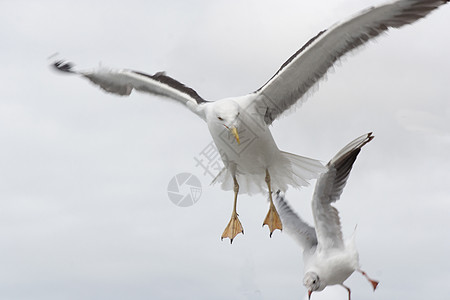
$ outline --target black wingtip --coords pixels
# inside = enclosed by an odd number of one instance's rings
[[[374,137],[373,132],[369,132],[367,135],[367,140],[358,148],[361,148],[368,143],[373,140],[375,136]]]
[[[74,73],[73,69],[74,65],[73,63],[67,61],[61,60],[54,62],[53,65],[56,69],[62,72],[70,73]]]

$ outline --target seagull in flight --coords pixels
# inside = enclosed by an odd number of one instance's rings
[[[301,104],[310,90],[342,56],[391,28],[398,28],[422,18],[449,0],[397,0],[367,9],[317,34],[287,60],[281,67],[264,85],[249,94],[212,101],[205,100],[196,91],[161,71],[152,75],[128,69],[111,69],[103,67],[91,70],[78,70],[70,61],[58,60],[52,64],[56,69],[67,74],[77,74],[87,79],[107,92],[128,97],[133,90],[171,99],[182,104],[205,121],[225,166],[213,182],[220,183],[223,190],[234,190],[234,202],[231,218],[221,237],[233,240],[237,234],[244,232],[237,211],[237,198],[239,193],[269,193],[270,207],[262,225],[269,225],[270,237],[275,229],[282,229],[282,223],[272,200],[272,191],[278,190],[285,191],[289,186],[297,188],[307,185],[310,180],[318,177],[326,168],[317,160],[281,151],[277,146],[268,127],[295,104]]]
[[[339,200],[350,174],[353,165],[362,147],[373,139],[372,133],[368,133],[354,140],[347,145],[332,158],[327,165],[327,171],[321,175],[317,181],[312,200],[312,211],[314,219],[315,227],[312,227],[301,219],[290,207],[282,194],[278,191],[275,198],[275,204],[278,210],[285,229],[302,247],[305,273],[303,283],[308,290],[308,297],[311,297],[312,292],[321,291],[327,286],[339,284],[347,289],[349,300],[351,293],[350,288],[343,283],[355,270],[361,272],[370,282],[375,291],[378,281],[372,279],[359,267],[359,256],[355,244],[354,235],[348,240],[344,242],[343,238],[338,210],[332,206],[333,202]]]

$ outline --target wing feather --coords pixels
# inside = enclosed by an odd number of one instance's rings
[[[334,64],[338,60],[348,52],[362,45],[391,28],[397,28],[414,22],[424,17],[439,6],[448,2],[448,0],[399,0],[365,10],[345,21],[338,23],[330,28],[321,32],[306,43],[303,47],[287,60],[270,80],[255,92],[256,96],[254,101],[258,102],[257,106],[261,108],[261,112],[265,114],[265,123],[270,124],[285,111],[300,100],[299,104],[304,101],[309,90],[321,79]]]
[[[275,195],[274,202],[281,219],[283,225],[283,229],[289,234],[302,246],[304,250],[309,250],[317,245],[317,239],[315,229],[305,222],[294,212],[286,201],[283,194],[278,191]]]
[[[349,177],[350,172],[357,157],[360,152],[362,147],[373,139],[372,133],[368,133],[356,139],[348,144],[331,159],[327,165],[328,171],[321,175],[316,184],[312,204],[313,215],[315,221],[319,247],[322,249],[339,248],[345,247],[344,246],[338,209],[334,208],[331,204],[339,199]]]
[[[100,68],[93,71],[76,71],[73,64],[69,62],[59,60],[53,64],[56,69],[63,72],[77,74],[81,75],[100,87],[107,92],[123,96],[128,96],[134,90],[167,97],[178,101],[186,105],[196,106],[206,102],[208,102],[198,95],[196,91],[167,75],[163,72],[159,72],[153,75],[149,75],[144,73],[125,69],[116,70],[104,68]]]

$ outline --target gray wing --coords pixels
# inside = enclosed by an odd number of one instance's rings
[[[300,103],[305,100],[305,95],[327,72],[342,56],[391,28],[397,28],[411,23],[426,16],[432,11],[449,0],[400,0],[367,9],[347,20],[336,24],[330,28],[321,32],[309,41],[298,51],[284,63],[275,75],[263,86],[255,92],[255,99],[253,104],[258,108],[258,112],[263,115],[266,123],[270,124],[285,111],[301,99]]]
[[[192,108],[198,105],[207,102],[202,98],[193,89],[188,87],[174,79],[161,72],[151,75],[140,72],[124,69],[115,70],[102,67],[92,71],[81,71],[75,70],[72,63],[66,61],[58,60],[53,65],[56,69],[62,72],[81,75],[107,92],[124,96],[128,96],[134,90],[167,97],[178,101]]]
[[[289,234],[302,246],[304,250],[309,250],[317,245],[317,239],[315,229],[301,219],[290,207],[286,201],[283,194],[279,191],[275,194],[274,203],[279,214],[283,225],[283,229]]]
[[[336,208],[330,205],[339,199],[342,193],[350,174],[353,165],[362,147],[373,139],[372,133],[368,133],[356,139],[348,144],[331,159],[327,165],[328,171],[322,174],[317,181],[313,197],[312,207],[316,228],[316,232],[320,249],[341,248],[344,246],[341,229],[339,214]]]

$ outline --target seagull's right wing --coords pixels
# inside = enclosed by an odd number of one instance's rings
[[[125,96],[129,96],[133,89],[143,92],[167,97],[182,103],[195,112],[198,105],[207,102],[197,94],[197,92],[174,79],[168,76],[163,72],[159,72],[153,75],[149,75],[144,73],[131,70],[123,69],[115,70],[102,67],[91,71],[80,71],[75,69],[72,63],[60,60],[53,63],[53,66],[59,71],[71,74],[77,74],[86,78],[107,92]]]
[[[304,250],[309,250],[317,245],[317,239],[315,229],[301,219],[290,207],[286,201],[283,194],[279,191],[275,194],[274,203],[279,214],[282,222],[283,228],[289,234],[302,246]]]
[[[266,123],[270,124],[293,105],[304,101],[309,90],[318,83],[335,63],[347,53],[385,32],[390,28],[399,28],[405,25],[410,24],[426,16],[432,11],[450,0],[398,0],[372,7],[357,14],[349,19],[338,23],[326,30],[322,31],[310,40],[283,64],[276,74],[263,86],[257,90],[254,104],[263,116]]]
[[[317,181],[312,202],[313,214],[316,226],[316,232],[320,249],[341,248],[344,246],[341,229],[339,214],[336,208],[330,205],[339,199],[348,179],[353,165],[362,147],[373,139],[372,133],[368,133],[356,139],[348,144],[331,159],[327,165],[328,171],[322,174]]]

